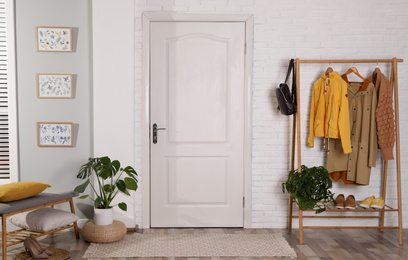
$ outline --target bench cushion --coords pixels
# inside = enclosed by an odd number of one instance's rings
[[[10,213],[16,211],[34,207],[57,201],[66,199],[78,196],[79,194],[75,192],[71,191],[56,193],[48,193],[44,192],[28,198],[15,201],[7,202],[0,203],[0,214]]]
[[[40,193],[44,191],[47,188],[51,187],[50,185],[38,182],[34,182],[28,181],[30,182],[17,182],[6,184],[0,186],[0,202],[8,202],[22,199],[27,198]]]
[[[67,211],[46,207],[35,210],[14,215],[9,218],[10,222],[18,227],[32,231],[41,232],[46,232],[72,224],[74,222],[79,220],[79,217],[72,213]]]

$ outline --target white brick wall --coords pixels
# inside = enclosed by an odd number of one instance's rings
[[[136,123],[136,137],[137,165],[140,165],[141,153],[140,128],[141,115],[141,83],[142,37],[141,16],[143,12],[155,12],[168,11],[198,13],[239,13],[254,14],[255,19],[254,32],[253,102],[252,225],[256,228],[283,228],[287,227],[288,195],[282,194],[281,184],[286,178],[290,160],[290,143],[292,118],[280,115],[276,109],[275,88],[284,80],[289,58],[312,59],[350,59],[373,58],[403,58],[406,62],[398,64],[400,109],[402,186],[404,226],[408,225],[408,170],[408,113],[408,90],[407,86],[408,76],[408,0],[363,0],[359,1],[343,0],[324,0],[314,1],[294,0],[290,1],[272,0],[135,0],[136,32]],[[301,101],[302,163],[310,166],[321,165],[325,163],[320,140],[316,140],[316,148],[311,149],[306,146],[311,88],[313,84],[327,68],[329,64],[301,64]],[[354,194],[358,200],[370,195],[379,196],[382,170],[381,151],[378,156],[378,166],[372,170],[370,186],[347,187],[340,184],[334,184],[334,193]],[[396,207],[396,191],[395,162],[390,160],[387,193],[387,203]],[[319,222],[330,225],[376,224],[376,220],[356,220],[320,219]],[[356,64],[361,74],[367,77],[377,64]],[[137,195],[137,223],[141,226],[141,191]],[[334,70],[344,73],[352,64],[331,64]],[[397,214],[388,213],[387,224],[396,224]],[[389,76],[391,65],[379,64],[381,70]],[[311,225],[317,221],[307,220]],[[294,228],[298,224],[294,218]],[[143,189],[143,180],[139,183]]]

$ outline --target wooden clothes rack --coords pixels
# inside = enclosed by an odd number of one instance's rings
[[[357,209],[353,210],[347,209],[326,209],[327,212],[380,212],[379,216],[366,215],[362,216],[318,216],[314,215],[306,216],[302,215],[304,211],[315,211],[314,209],[306,210],[299,210],[298,216],[293,216],[293,206],[294,200],[290,196],[288,230],[292,231],[292,218],[299,218],[299,243],[303,245],[303,228],[347,228],[380,229],[381,232],[384,229],[399,229],[399,244],[403,245],[402,214],[401,187],[400,147],[399,116],[398,89],[398,79],[397,62],[403,62],[403,59],[391,58],[393,59],[362,59],[326,60],[305,60],[295,59],[296,72],[297,108],[298,109],[297,113],[293,115],[293,121],[291,170],[294,170],[295,158],[295,154],[297,154],[297,168],[300,173],[301,169],[301,144],[300,117],[301,113],[300,98],[300,63],[354,63],[391,63],[391,85],[394,95],[394,101],[396,136],[396,157],[397,191],[398,205],[396,209],[387,205],[382,209]],[[304,226],[303,222],[304,218],[378,218],[380,221],[378,226]],[[398,226],[384,226],[384,220],[385,212],[398,212]],[[388,161],[384,159],[384,172],[382,188],[382,196],[385,201],[387,176]],[[298,150],[295,152],[295,147]]]

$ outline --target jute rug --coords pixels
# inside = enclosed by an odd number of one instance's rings
[[[296,252],[290,246],[287,241],[283,238],[281,233],[263,234],[141,234],[135,233],[131,235],[126,235],[121,241],[105,244],[91,243],[84,255],[83,258],[131,257],[296,257]]]

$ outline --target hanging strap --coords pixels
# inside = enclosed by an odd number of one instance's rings
[[[291,72],[293,69],[292,78],[292,86],[291,97],[294,104],[297,104],[296,95],[296,76],[294,63],[294,59],[291,59],[290,62],[287,73],[285,81],[285,84],[287,84],[288,79]]]

